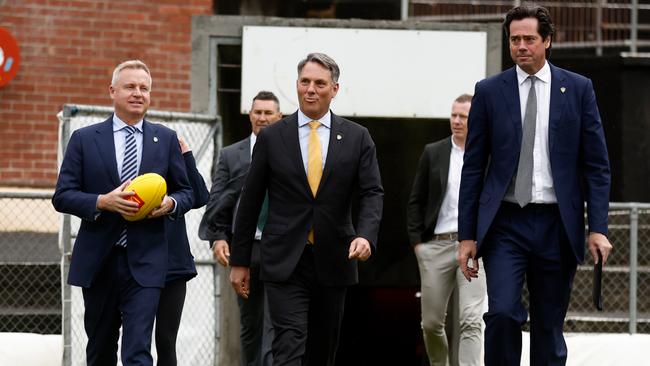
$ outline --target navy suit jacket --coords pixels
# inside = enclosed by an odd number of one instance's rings
[[[57,211],[74,215],[83,219],[73,249],[68,280],[69,284],[89,288],[117,241],[122,228],[127,224],[127,257],[133,277],[143,287],[164,287],[168,258],[168,242],[165,234],[164,217],[128,222],[117,213],[97,211],[96,204],[98,195],[108,193],[121,184],[117,168],[111,116],[106,121],[76,130],[68,142],[52,202]],[[188,179],[184,162],[175,132],[163,126],[143,121],[143,149],[139,174],[154,172],[166,179],[168,194],[176,200],[175,218],[179,218],[193,206],[192,192]]]
[[[262,130],[258,136],[251,163],[242,194],[236,219],[235,230],[231,251],[231,266],[250,266],[253,240],[261,207],[268,190],[268,216],[260,244],[260,279],[267,281],[281,282],[286,280],[293,272],[305,248],[309,229],[313,227],[315,239],[314,250],[315,273],[318,283],[327,286],[346,286],[358,282],[357,261],[348,259],[349,245],[356,236],[366,238],[375,250],[383,205],[383,190],[376,155],[376,148],[367,129],[353,122],[332,114],[329,147],[321,180],[315,198],[310,189],[301,154],[298,133],[297,112]],[[358,199],[359,206],[355,228],[352,219],[352,202]]]
[[[549,64],[551,69],[551,89],[549,119],[549,156],[554,187],[562,222],[578,262],[583,260],[585,247],[584,208],[585,200],[587,205],[589,231],[607,234],[607,226],[610,185],[610,171],[607,149],[600,117],[591,81],[585,77]],[[464,159],[459,201],[459,240],[477,240],[479,251],[518,165],[522,132],[522,124],[516,71],[514,67],[477,83],[468,122],[469,129]]]
[[[197,273],[187,234],[186,224],[184,216],[175,220],[170,218],[166,219],[166,227],[169,244],[169,255],[166,282],[170,282],[179,279],[189,280],[198,274]],[[194,209],[200,208],[207,203],[209,194],[202,176],[196,166],[196,162],[192,152],[188,150],[183,156],[189,180],[192,190],[194,203],[192,207]]]

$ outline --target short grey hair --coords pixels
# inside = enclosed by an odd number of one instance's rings
[[[306,58],[300,61],[297,68],[299,75],[306,63],[310,62],[314,62],[319,64],[329,70],[331,74],[332,81],[337,83],[339,78],[340,72],[339,68],[337,64],[332,58],[327,55],[323,53],[311,53],[306,56]]]
[[[120,72],[126,69],[139,69],[143,70],[148,74],[151,81],[152,82],[151,74],[149,69],[145,63],[139,60],[128,60],[123,62],[116,66],[113,72],[111,84],[113,87],[118,82]]]

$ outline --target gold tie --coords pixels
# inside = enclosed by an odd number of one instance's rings
[[[322,159],[322,150],[320,140],[317,133],[317,128],[322,124],[317,121],[311,121],[309,124],[311,129],[308,144],[308,162],[307,173],[308,183],[315,198],[322,175],[322,168],[323,164]],[[314,243],[314,232],[312,227],[308,234],[308,240],[310,243]]]

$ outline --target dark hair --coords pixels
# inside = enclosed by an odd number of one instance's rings
[[[465,93],[457,97],[454,101],[456,103],[471,103],[473,96],[470,94]]]
[[[280,105],[279,100],[275,95],[275,94],[269,91],[260,91],[253,99],[253,104],[255,100],[270,101],[274,101],[276,104],[278,112],[280,109]]]
[[[310,62],[314,62],[319,64],[330,71],[332,80],[332,81],[337,84],[340,73],[339,67],[333,59],[327,55],[323,53],[311,53],[306,56],[306,58],[300,61],[297,68],[299,75],[306,63]]]
[[[550,36],[550,44],[546,51],[546,59],[550,56],[551,52],[553,35],[555,34],[555,27],[552,21],[549,11],[544,7],[540,6],[523,5],[511,9],[506,15],[503,25],[504,30],[508,39],[510,36],[510,25],[513,20],[522,20],[528,18],[534,18],[538,20],[538,27],[537,31],[544,41]]]

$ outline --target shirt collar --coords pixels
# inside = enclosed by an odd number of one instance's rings
[[[257,137],[254,133],[251,133],[250,138],[250,142],[251,148],[255,145]]]
[[[453,135],[450,137],[452,145],[452,149],[456,149],[460,151],[462,151],[462,150],[455,142],[453,138]]]
[[[116,132],[123,129],[124,127],[128,126],[125,122],[120,119],[116,114],[113,114],[113,125],[112,123],[113,128],[113,132]],[[132,126],[136,128],[140,133],[143,133],[143,120],[140,120],[139,122]]]
[[[298,127],[301,127],[310,122],[314,120],[308,117],[300,110],[298,110]],[[322,125],[328,128],[331,128],[331,111],[328,110],[328,111],[324,116],[319,119],[318,120]]]
[[[550,66],[546,60],[544,66],[535,74],[534,74],[537,78],[545,83],[550,83],[551,77]],[[517,77],[519,85],[521,85],[525,82],[529,75],[528,73],[527,73],[516,64],[516,69]]]

